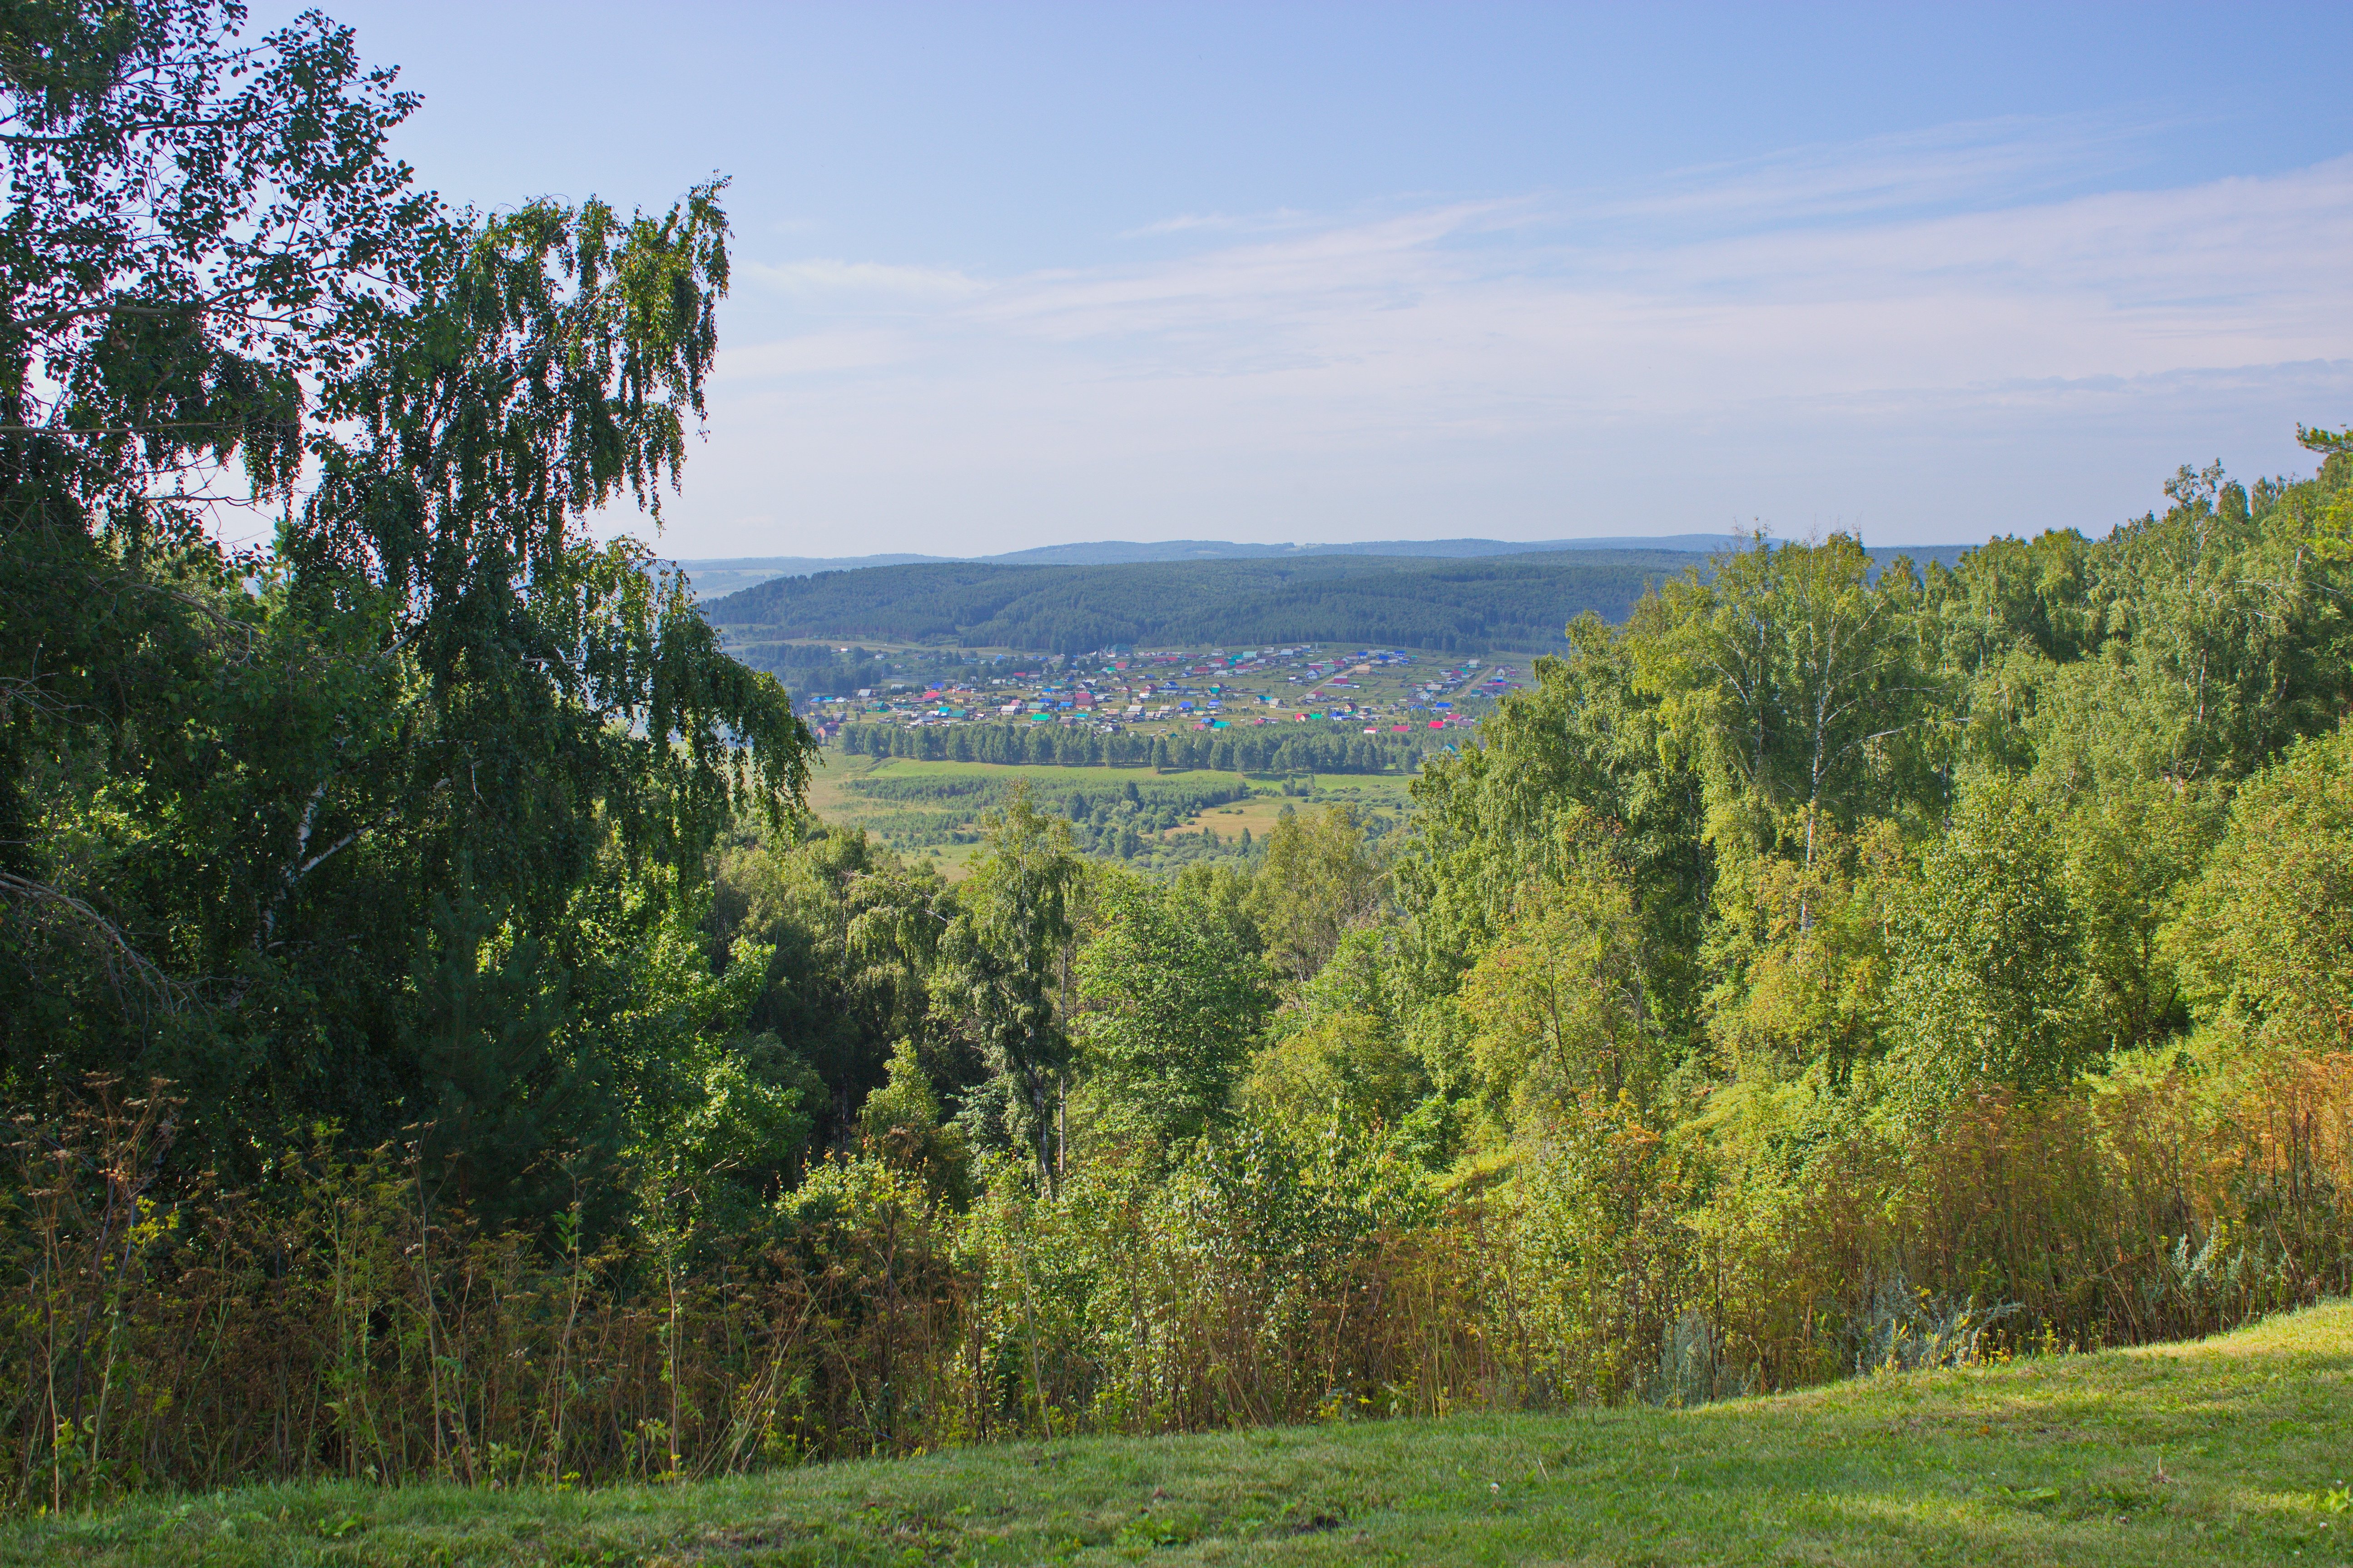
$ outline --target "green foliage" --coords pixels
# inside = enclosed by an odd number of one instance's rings
[[[2298,426],[2298,442],[2307,449],[2325,455],[2321,479],[2330,492],[2314,505],[2312,542],[2316,550],[2333,560],[2353,559],[2353,497],[2347,485],[2348,458],[2353,458],[2353,430],[2332,431]]]
[[[1089,937],[1076,964],[1082,1016],[1075,1029],[1097,1136],[1112,1145],[1134,1143],[1161,1152],[1199,1136],[1225,1120],[1234,1083],[1263,1025],[1270,1004],[1261,967],[1213,905],[1182,887],[1157,886],[1126,874],[1107,875],[1095,897]]]
[[[2205,862],[2220,826],[2219,795],[2216,791],[2180,787],[2164,781],[2130,779],[2078,800],[2063,835],[2069,899],[2082,933],[2088,1026],[2114,1051],[2149,1047],[2184,1030],[2191,1021],[2175,959],[2168,950],[2164,933],[2178,916],[2181,890]]]
[[[811,1068],[770,1035],[758,1037],[735,1050],[703,1047],[686,1066],[691,1080],[676,1128],[665,1130],[662,1145],[678,1152],[683,1167],[715,1177],[729,1176],[769,1190],[797,1174],[797,1161],[807,1139],[826,1087]]]
[[[1496,1207],[1507,1239],[1495,1251],[1493,1265],[1512,1302],[1510,1322],[1525,1347],[1518,1369],[1539,1403],[1600,1403],[1648,1394],[1672,1325],[1690,1302],[1700,1253],[1685,1216],[1692,1205],[1696,1173],[1693,1150],[1661,1135],[1630,1103],[1589,1095],[1532,1115],[1524,1131],[1520,1172]]]
[[[2221,843],[2186,899],[2185,917],[2170,936],[2207,1015],[2258,1030],[2278,1046],[2305,1047],[2316,1041],[2343,1047],[2353,1036],[2353,732],[2341,728],[2332,735],[2306,742],[2237,795]]]
[[[867,1093],[882,1084],[887,1062],[900,1041],[915,1041],[949,1084],[966,1088],[976,1065],[949,1057],[932,1021],[932,977],[952,903],[936,871],[877,852],[862,833],[817,834],[786,847],[734,845],[717,857],[712,904],[704,923],[709,952],[720,957],[748,942],[769,954],[749,977],[756,987],[748,1007],[749,1026],[772,1034],[820,1077],[827,1091],[810,1102],[820,1143],[839,1142]]]
[[[2060,1084],[2094,1058],[2097,1043],[2085,1037],[2080,994],[2084,978],[2081,931],[2067,893],[2054,828],[2020,785],[1996,781],[1966,790],[1950,829],[1926,854],[1920,882],[1906,897],[1898,916],[1891,998],[1900,1040],[1894,1068],[1904,1097],[1934,1107],[1980,1083],[2033,1091]]]
[[[1471,1050],[1491,1113],[1503,1129],[1547,1124],[1579,1102],[1641,1107],[1652,1100],[1674,1058],[1650,1005],[1640,922],[1625,882],[1602,862],[1556,886],[1535,885],[1497,940],[1463,979],[1461,1006],[1473,1033]]]
[[[1366,847],[1363,830],[1353,806],[1337,803],[1307,816],[1287,806],[1265,839],[1248,908],[1266,943],[1268,957],[1277,973],[1294,984],[1310,979],[1330,960],[1348,931],[1372,919],[1381,908],[1381,866]]]
[[[1657,698],[1639,680],[1630,647],[1647,632],[1618,635],[1589,616],[1570,626],[1571,654],[1536,662],[1535,686],[1505,700],[1481,730],[1484,744],[1431,763],[1416,784],[1415,842],[1392,868],[1419,989],[1445,995],[1502,927],[1530,881],[1557,879],[1572,867],[1598,827],[1630,876],[1662,972],[1656,977],[1669,1007],[1681,1015],[1689,1005],[1695,975],[1664,973],[1671,953],[1694,952],[1700,944],[1713,862],[1703,837],[1704,795],[1700,778],[1665,729]]]
[[[1390,991],[1392,963],[1384,931],[1362,927],[1343,937],[1330,962],[1293,994],[1293,1004],[1274,1020],[1273,1037],[1254,1057],[1237,1097],[1244,1109],[1270,1126],[1313,1127],[1334,1121],[1351,1128],[1395,1129],[1414,1114],[1432,1088],[1430,1074],[1401,1032]]]
[[[565,1057],[555,1039],[567,1012],[565,974],[547,970],[542,947],[469,898],[455,905],[438,902],[432,929],[411,979],[412,1003],[402,1045],[418,1067],[427,1159],[447,1174],[447,1195],[466,1206],[503,1217],[522,1203],[527,1173],[552,1146],[587,1144],[610,1156],[616,1150],[609,1091],[591,1063]]]
[[[1051,1184],[1060,1169],[1060,1119],[1068,1087],[1071,965],[1077,931],[1072,906],[1085,872],[1071,846],[1068,825],[1039,813],[1025,790],[1018,790],[990,825],[989,852],[974,872],[942,941],[934,1013],[985,1064],[988,1076],[966,1106],[967,1118],[984,1147],[1021,1146],[1033,1152],[1039,1179]]]
[[[1666,731],[1692,754],[1706,784],[1710,837],[1725,859],[1737,866],[1784,842],[1799,843],[1810,864],[1823,826],[1846,826],[1864,804],[1903,803],[1910,780],[1903,742],[1922,709],[1926,682],[1915,665],[1913,624],[1920,590],[1905,562],[1881,572],[1853,537],[1839,533],[1820,545],[1773,545],[1760,536],[1750,548],[1721,558],[1704,581],[1697,572],[1663,586],[1630,643],[1645,686],[1660,693]]]
[[[1035,724],[960,724],[918,728],[899,724],[852,724],[844,725],[835,741],[849,754],[1011,764],[1151,768],[1156,771],[1375,773],[1394,770],[1409,772],[1443,748],[1421,733],[1364,735],[1355,726],[1271,726],[1234,732],[1111,732]]]
[[[2306,430],[2321,474],[2247,485],[2183,468],[2155,511],[2108,534],[2001,541],[1921,575],[1850,539],[1747,546],[1641,593],[1648,558],[889,570],[768,584],[729,602],[776,638],[813,629],[1037,646],[1313,637],[1467,647],[1566,632],[1467,747],[1276,726],[1146,737],[1061,726],[853,727],[846,750],[1073,767],[1044,784],[924,774],[860,780],[851,798],[979,848],[961,883],[799,815],[810,742],[776,681],[730,658],[678,579],[588,525],[622,499],[656,510],[702,407],[729,264],[717,184],[654,216],[539,201],[486,216],[446,211],[382,151],[410,103],[315,16],[247,46],[234,7],[159,2],[0,13],[10,211],[0,244],[0,1090],[17,1131],[0,1216],[0,1420],[9,1498],[55,1508],[151,1483],[205,1489],[242,1474],[647,1480],[1013,1435],[1176,1428],[1560,1401],[1689,1401],[1889,1364],[2202,1331],[2353,1287],[2353,739],[2345,437]],[[1344,805],[1289,811],[1257,841],[1171,830],[1250,793],[1242,771],[1419,769],[1406,832]],[[235,465],[278,529],[266,551],[219,547],[174,487]],[[865,664],[819,649],[791,666],[829,681]]]
[[[12,1101],[142,1050],[170,1051],[214,1031],[191,1018],[200,979],[234,985],[262,917],[324,844],[283,770],[342,708],[369,729],[388,685],[366,662],[372,630],[295,616],[262,560],[222,552],[203,529],[205,474],[235,461],[256,505],[286,502],[304,452],[304,386],[333,388],[360,363],[448,225],[382,145],[417,100],[356,61],[350,33],[312,14],[249,45],[237,37],[240,11],[161,0],[121,6],[16,6],[0,24],[0,116],[7,134],[7,216],[0,234],[0,1029]],[[211,1053],[198,1074],[209,1110],[252,1092],[246,1066]],[[423,910],[373,952],[377,977],[402,974]]]
[[[805,783],[807,737],[773,681],[728,659],[688,597],[632,546],[597,546],[586,520],[625,489],[650,506],[675,474],[711,359],[727,225],[710,186],[658,218],[535,203],[491,217],[448,212],[384,153],[383,138],[416,101],[357,63],[349,32],[313,16],[248,45],[236,6],[164,4],[20,9],[1,21],[11,158],[5,397],[0,415],[0,570],[11,608],[1,631],[0,1079],[15,1105],[47,1099],[93,1072],[163,1071],[194,1097],[178,1159],[243,1179],[301,1128],[326,1119],[364,1147],[425,1122],[459,1189],[492,1214],[551,1213],[567,1153],[611,1163],[677,1096],[623,1090],[654,1059],[626,1039],[690,978],[647,959],[715,837],[738,813],[781,827]],[[280,525],[268,551],[233,553],[212,542],[187,502],[234,464]]]
[[[1719,996],[1709,1032],[1734,1073],[1770,1080],[1782,1073],[1819,1068],[1827,1078],[1843,1084],[1856,1067],[1878,1057],[1890,1029],[1888,990],[1893,973],[1897,904],[1912,889],[1900,835],[1890,820],[1867,822],[1852,837],[1823,832],[1811,864],[1769,859],[1754,875],[1756,939],[1740,984]]]
[[[931,1189],[904,1165],[868,1155],[825,1160],[778,1206],[778,1224],[787,1239],[778,1258],[786,1295],[799,1322],[815,1331],[801,1349],[803,1371],[789,1424],[772,1425],[766,1439],[795,1459],[812,1448],[871,1453],[911,1447],[952,1422],[955,1388],[948,1377],[957,1278],[952,1236]]]
[[[1333,642],[1483,653],[1493,648],[1546,647],[1558,643],[1561,625],[1587,610],[1621,620],[1652,579],[1688,566],[1690,556],[1666,551],[1587,551],[1480,560],[1363,556],[1064,566],[918,563],[773,579],[713,602],[711,616],[744,639],[863,638],[1077,654],[1118,646]]]
[[[676,577],[650,575],[642,548],[592,543],[582,521],[625,489],[657,511],[660,479],[675,472],[714,345],[711,314],[726,284],[725,221],[707,186],[662,218],[620,218],[598,202],[570,209],[538,203],[483,222],[444,258],[364,370],[325,408],[343,426],[318,439],[322,480],[281,546],[325,604],[351,595],[402,607],[384,634],[410,649],[422,687],[417,715],[443,775],[402,782],[453,800],[438,853],[469,858],[474,876],[522,895],[578,879],[597,837],[581,832],[586,804],[630,847],[673,859],[699,853],[735,808],[758,809],[773,829],[805,784],[807,736],[775,682],[727,659]]]
[[[897,1141],[911,1140],[919,1143],[939,1130],[940,1104],[911,1041],[901,1041],[892,1054],[884,1086],[870,1092],[860,1110],[860,1133],[870,1143],[886,1146]]]
[[[969,1205],[974,1193],[970,1153],[961,1128],[943,1121],[940,1100],[912,1042],[901,1041],[891,1057],[885,1084],[869,1094],[860,1112],[860,1132],[866,1145],[887,1159],[916,1170],[943,1200],[960,1209]]]

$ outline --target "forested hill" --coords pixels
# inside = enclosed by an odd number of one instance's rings
[[[1533,542],[1509,542],[1473,538],[1303,544],[1190,540],[1075,542],[967,558],[902,553],[841,557],[773,556],[676,560],[667,563],[689,574],[694,593],[706,602],[778,577],[920,563],[1082,566],[1208,560],[1297,560],[1333,556],[1376,556],[1423,558],[1472,558],[1580,551],[1672,551],[1710,554],[1733,541],[1735,535],[1681,534]],[[1950,553],[1957,547],[1929,547]]]
[[[889,566],[773,580],[719,599],[707,607],[715,624],[771,637],[839,637],[1075,653],[1117,645],[1340,642],[1475,652],[1556,647],[1567,623],[1588,609],[1621,622],[1651,582],[1679,574],[1703,557],[1683,551],[1584,551],[1467,559],[1344,556],[1271,561],[1227,560],[1063,567],[955,563]]]

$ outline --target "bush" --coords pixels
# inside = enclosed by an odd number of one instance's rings
[[[2340,731],[2300,744],[2282,763],[2252,781],[2237,797],[2221,843],[2187,899],[2183,919],[2168,936],[2188,973],[2193,998],[2230,1026],[2253,1029],[2278,1047],[2329,1041],[2340,1048],[2353,1042],[2353,731]]]

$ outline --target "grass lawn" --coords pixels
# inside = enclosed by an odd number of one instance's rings
[[[698,1484],[571,1494],[339,1486],[261,1488],[0,1528],[0,1563],[533,1564],[1234,1563],[1883,1564],[2211,1564],[2353,1563],[2353,1306],[2337,1303],[2208,1342],[1856,1383],[1677,1413],[1642,1410],[1346,1425],[1166,1438],[1029,1443]]]
[[[1338,800],[1354,804],[1363,810],[1402,811],[1411,805],[1412,774],[1355,774],[1328,773],[1313,775],[1314,790],[1313,800],[1297,804],[1319,805]]]

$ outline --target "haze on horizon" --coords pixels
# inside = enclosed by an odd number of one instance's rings
[[[1934,14],[1865,7],[681,5],[659,14],[607,4],[334,1],[370,63],[396,64],[427,102],[397,143],[427,185],[484,206],[549,193],[658,207],[715,170],[730,174],[735,271],[709,419],[658,547],[680,558],[916,552],[963,557],[1089,539],[1345,542],[1718,532],[1759,521],[1785,537],[1857,526],[1872,544],[1950,542],[2068,525],[2096,533],[2152,504],[2175,465],[2221,460],[2241,476],[2309,470],[2295,424],[2353,422],[2353,112],[2336,79],[2353,32],[2344,7],[1977,7]]]

